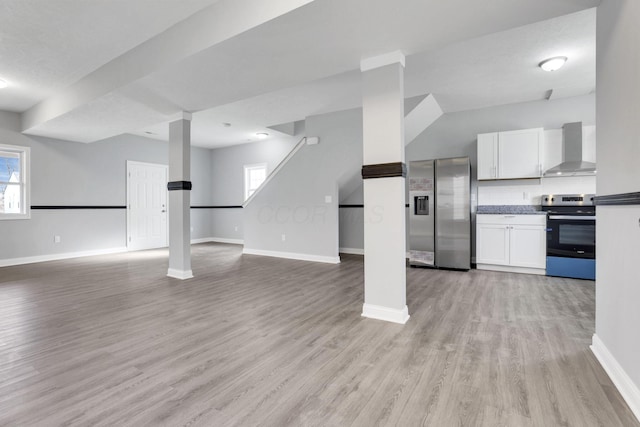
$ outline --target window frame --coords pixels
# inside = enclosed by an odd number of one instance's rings
[[[30,197],[30,147],[0,144],[0,152],[4,152],[17,153],[19,156],[21,169],[20,170],[20,180],[18,184],[11,183],[3,181],[2,183],[5,183],[11,185],[19,185],[21,190],[21,201],[23,207],[21,213],[0,213],[0,220],[11,220],[30,219],[31,210]]]
[[[244,165],[244,201],[248,200],[260,187],[266,180],[268,175],[267,163],[257,163],[255,164],[248,164]],[[265,173],[265,178],[259,186],[252,190],[249,186],[250,181],[249,177],[251,170],[264,169]]]

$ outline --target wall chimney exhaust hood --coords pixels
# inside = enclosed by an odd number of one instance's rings
[[[577,176],[593,176],[596,172],[596,164],[592,162],[583,161],[582,122],[575,122],[573,123],[568,123],[563,126],[563,162],[556,166],[546,171],[543,176],[548,177]]]

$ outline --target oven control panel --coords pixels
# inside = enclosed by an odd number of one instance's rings
[[[551,194],[547,195],[541,195],[541,206],[593,206],[594,202],[595,194]]]

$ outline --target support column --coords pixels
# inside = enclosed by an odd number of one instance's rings
[[[168,275],[170,277],[184,280],[194,277],[191,269],[190,242],[190,191],[192,187],[190,180],[190,139],[191,113],[182,113],[179,119],[169,123],[169,181],[168,185],[169,195],[169,250],[170,248]]]
[[[362,316],[403,324],[409,319],[408,309],[406,303],[406,244],[405,179],[406,175],[404,133],[404,55],[399,51],[361,61],[363,84],[363,166],[362,171],[364,190],[364,241],[365,297]]]

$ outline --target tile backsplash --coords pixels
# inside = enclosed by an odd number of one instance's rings
[[[596,193],[596,176],[579,176],[577,177],[559,177],[523,180],[501,181],[492,181],[478,182],[478,190],[477,205],[541,205],[541,194],[553,194]]]

